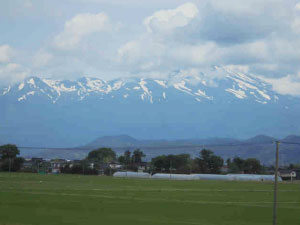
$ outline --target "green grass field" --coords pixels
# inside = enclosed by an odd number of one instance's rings
[[[139,180],[135,179],[119,179],[110,177],[67,175],[46,175],[14,173],[0,173],[0,225],[48,225],[70,224],[87,225],[91,224],[116,225],[124,224],[133,225],[165,225],[169,224],[184,225],[263,225],[272,224],[273,188],[273,183],[243,182],[200,181]],[[280,183],[279,192],[278,224],[285,225],[300,225],[300,183]]]

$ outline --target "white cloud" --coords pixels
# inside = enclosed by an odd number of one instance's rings
[[[220,12],[232,13],[237,14],[258,14],[262,11],[265,10],[263,6],[268,5],[276,2],[278,0],[264,0],[264,3],[260,0],[253,0],[245,1],[241,2],[240,0],[222,0],[224,1],[216,0],[208,0],[209,4],[216,10]]]
[[[139,65],[139,67],[149,68],[154,66],[155,65],[159,65],[159,61],[164,54],[166,46],[162,43],[158,42],[154,40],[150,37],[148,36],[144,36],[137,40],[131,41],[125,44],[118,49],[118,60],[120,63],[124,63],[132,65]]]
[[[111,79],[121,76],[166,76],[174,71],[186,71],[190,73],[205,71],[213,77],[214,71],[208,70],[215,65],[221,65],[234,70],[243,71],[275,78],[281,77],[287,74],[296,74],[300,69],[300,42],[299,38],[300,28],[300,5],[299,0],[250,0],[246,1],[234,0],[191,0],[187,3],[177,0],[152,1],[142,0],[117,1],[101,0],[91,0],[87,3],[80,0],[75,1],[74,6],[67,14],[68,18],[56,10],[57,5],[61,6],[60,1],[54,0],[42,7],[52,7],[52,13],[47,14],[49,26],[45,30],[49,31],[45,40],[38,40],[34,34],[28,40],[17,42],[25,49],[42,49],[35,53],[25,52],[12,55],[10,46],[0,46],[0,63],[2,70],[11,62],[31,69],[33,75],[54,76],[61,76],[61,78],[72,79],[82,76],[97,76],[106,79]],[[92,13],[100,7],[110,13],[109,17],[104,13]],[[35,3],[30,13],[36,13],[40,6]],[[56,24],[64,25],[58,34]],[[23,14],[22,19],[26,20],[28,14]],[[225,73],[221,73],[216,76],[220,77]],[[21,19],[17,15],[14,19]],[[3,8],[1,12],[8,11]],[[98,5],[90,2],[98,2]],[[54,33],[58,35],[50,37]],[[42,16],[37,18],[46,19]],[[283,81],[289,79],[285,77]]]
[[[10,61],[12,54],[12,50],[10,46],[8,45],[0,45],[0,63],[5,63]]]
[[[47,52],[44,51],[40,51],[36,53],[33,58],[33,62],[32,62],[34,67],[43,67],[47,65],[53,58],[53,55]]]
[[[2,85],[6,85],[22,80],[29,74],[29,70],[24,68],[24,67],[17,63],[13,62],[15,57],[15,51],[8,45],[1,45],[0,48],[0,84]]]
[[[248,73],[249,71],[249,66],[245,65],[227,65],[225,66],[224,67],[224,68],[229,70],[232,71],[236,71],[244,73]]]
[[[137,41],[131,41],[126,43],[118,49],[118,57],[119,61],[125,61],[129,63],[131,63],[135,62],[139,58],[142,53],[142,49],[139,42]]]
[[[234,0],[229,0],[225,2],[215,1],[205,1],[208,7],[199,6],[192,3],[187,3],[179,6],[173,9],[160,10],[143,20],[147,31],[142,34],[137,38],[130,41],[125,44],[118,49],[118,62],[126,64],[128,69],[135,72],[139,72],[153,69],[154,71],[164,70],[169,71],[198,66],[203,68],[215,65],[235,65],[242,66],[248,70],[260,68],[260,71],[268,65],[277,64],[271,61],[275,61],[282,50],[287,54],[288,48],[281,49],[276,43],[280,40],[274,36],[270,36],[271,38],[262,38],[260,33],[256,39],[252,40],[245,39],[243,35],[248,36],[248,33],[255,33],[249,27],[234,27],[229,29],[237,30],[234,35],[241,35],[241,37],[233,37],[237,39],[224,44],[223,40],[219,42],[219,36],[221,38],[226,28],[231,26],[232,19],[229,14],[234,12],[234,23],[239,23],[239,17],[247,25],[244,19],[244,13],[254,15],[258,13],[261,17],[265,5],[256,0],[252,0],[248,3],[242,4],[238,1]],[[221,30],[219,28],[220,24],[214,28],[215,23],[210,24],[210,21],[218,21],[224,17],[225,21]],[[202,29],[206,29],[207,33],[215,34],[216,39],[210,40],[202,33]],[[230,32],[225,31],[224,38],[232,39]],[[208,9],[215,10],[211,15],[204,10]],[[274,3],[281,0],[268,0],[268,3]],[[209,31],[204,27],[210,25]],[[254,18],[251,22],[257,24]],[[276,48],[276,54],[271,50]],[[219,19],[211,18],[219,16]],[[220,16],[216,12],[221,12]],[[228,22],[226,18],[231,18]],[[260,67],[258,64],[264,64]],[[199,19],[201,14],[201,20]]]
[[[170,55],[169,57],[173,59],[173,61],[175,61],[177,65],[185,66],[186,65],[192,66],[198,65],[198,66],[202,65],[214,64],[220,61],[220,57],[221,58],[223,54],[221,49],[213,42],[207,42],[205,43],[200,43],[196,45],[180,44],[177,46],[169,46],[169,47],[168,51]]]
[[[291,27],[294,32],[299,34],[300,32],[300,18],[298,17],[299,18],[295,18],[291,25]]]
[[[167,32],[178,27],[183,27],[185,26],[193,19],[198,15],[198,9],[196,5],[192,3],[186,3],[174,9],[165,10],[161,10],[156,12],[152,15],[148,17],[144,20],[144,24],[146,27],[148,32],[152,32],[156,31],[161,32]]]
[[[104,13],[93,14],[89,13],[82,14],[78,14],[69,20],[65,22],[64,31],[56,36],[54,39],[54,45],[58,48],[62,50],[69,50],[75,48],[80,42],[83,37],[89,35],[93,33],[102,31],[108,29],[109,24],[109,20],[106,14]]]
[[[9,64],[1,65],[0,68],[0,76],[1,84],[5,84],[5,85],[13,83],[20,81],[24,79],[29,75],[30,71],[19,64],[13,63],[7,63]]]
[[[300,96],[300,73],[299,73],[295,75],[288,75],[284,77],[276,79],[272,79],[268,78],[269,79],[263,78],[272,85],[274,91],[278,92],[280,94],[287,95]]]
[[[202,64],[210,58],[204,54],[209,52],[214,47],[214,43],[206,43],[195,46],[191,46],[190,44],[181,43],[177,43],[173,46],[175,40],[174,36],[177,36],[171,31],[182,29],[186,26],[198,16],[198,9],[196,5],[192,3],[186,3],[174,9],[164,10],[160,10],[154,13],[150,16],[144,19],[143,25],[146,27],[147,32],[143,33],[137,38],[126,43],[120,47],[117,52],[118,54],[118,62],[127,65],[130,70],[143,74],[142,71],[149,71],[154,70],[156,74],[163,67],[172,70],[172,66],[182,60],[181,65],[189,61],[193,64]]]

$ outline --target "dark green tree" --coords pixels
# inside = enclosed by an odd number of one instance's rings
[[[168,166],[167,160],[167,156],[163,155],[160,155],[162,156],[158,156],[153,158],[152,157],[151,164],[153,168],[154,172],[163,172],[167,170]]]
[[[258,174],[263,173],[264,169],[265,168],[261,165],[260,161],[254,158],[249,158],[245,160],[239,157],[235,157],[232,161],[229,166],[229,173],[239,173],[254,174]]]
[[[14,158],[16,158],[20,153],[20,152],[16,145],[8,144],[6,145],[4,145],[0,146],[0,155],[1,159]]]
[[[131,152],[128,150],[124,152],[124,164],[126,165],[130,165],[131,163]]]
[[[165,155],[158,156],[154,158],[152,158],[151,164],[153,169],[157,172],[167,172],[186,173],[190,173],[192,170],[192,161],[189,154],[187,154],[171,155],[173,154],[165,156]]]
[[[0,146],[1,167],[2,170],[7,171],[16,171],[20,170],[21,167],[24,161],[25,160],[21,157],[18,157],[16,156],[20,154],[20,152],[16,145],[6,144],[8,145],[4,145]]]
[[[106,163],[114,162],[116,159],[116,153],[110,148],[99,148],[101,149],[94,150],[88,153],[87,160],[92,161],[98,163],[103,163],[108,164]]]
[[[219,174],[224,163],[224,161],[221,157],[214,155],[214,154],[211,150],[203,149],[200,153],[200,158],[196,159],[198,163],[200,172],[202,173],[206,173]]]
[[[251,174],[260,174],[262,172],[263,168],[261,164],[260,165],[260,161],[254,158],[248,158],[250,159],[246,159],[244,163],[244,173]]]
[[[241,157],[235,157],[232,162],[231,167],[229,170],[231,171],[231,169],[233,173],[240,173],[244,172],[245,160],[240,158]]]
[[[125,159],[124,155],[122,155],[118,157],[118,161],[121,165],[125,165]]]
[[[137,164],[138,166],[142,161],[142,157],[143,159],[146,155],[139,149],[135,149],[137,150],[134,150],[132,156],[132,160],[133,164]]]

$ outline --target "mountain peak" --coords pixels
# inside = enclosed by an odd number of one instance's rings
[[[290,135],[286,137],[281,141],[291,142],[296,143],[300,143],[300,136],[294,135]]]
[[[98,147],[124,147],[135,146],[138,142],[138,140],[131,137],[132,136],[124,135],[119,135],[117,136],[104,136],[96,139],[88,144],[87,143],[87,147],[93,148]]]
[[[270,143],[274,143],[274,142],[276,139],[272,137],[264,135],[258,135],[254,137],[246,140],[245,142],[248,143],[254,144],[258,144],[262,143],[260,144]]]

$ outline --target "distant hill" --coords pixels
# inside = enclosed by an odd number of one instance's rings
[[[276,140],[275,138],[264,135],[258,135],[254,137],[246,140],[244,141],[243,142],[251,144],[259,144],[274,143],[275,139]]]
[[[300,143],[300,136],[292,135],[290,135],[281,140],[287,142]]]
[[[98,138],[84,146],[82,146],[86,148],[105,147],[125,147],[138,146],[140,145],[140,141],[127,135],[122,135],[118,136],[105,136]]]
[[[236,144],[242,142],[238,140],[230,138],[219,138],[193,139],[171,140],[139,140],[134,138],[127,135],[121,135],[119,136],[107,136],[101,137],[81,147],[88,148],[111,147],[122,147],[120,148],[129,147],[181,147],[185,146],[206,145],[213,145],[232,144]]]
[[[145,160],[149,161],[154,157],[160,155],[189,153],[192,157],[199,157],[199,153],[203,148],[210,149],[225,160],[228,158],[232,158],[237,156],[243,158],[256,158],[266,165],[274,164],[276,146],[274,142],[275,138],[263,135],[259,135],[249,139],[244,140],[240,140],[228,138],[189,139],[183,140],[139,140],[127,135],[120,135],[118,136],[104,136],[96,139],[86,145],[71,149],[50,150],[22,150],[21,155],[28,157],[58,158],[75,159],[79,159],[85,157],[89,151],[102,147],[111,147],[118,155],[122,154],[127,150],[133,151],[134,149],[139,148],[146,154]],[[281,165],[287,165],[291,163],[300,163],[300,146],[281,143],[280,146],[280,154],[279,156]],[[291,135],[281,140],[287,142],[300,143],[300,136]]]

